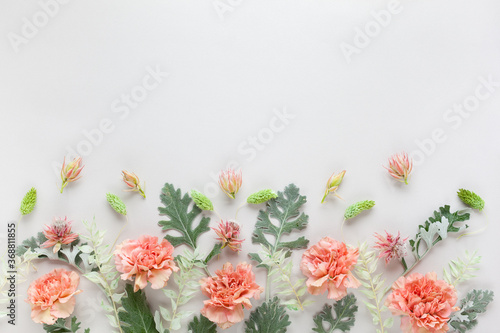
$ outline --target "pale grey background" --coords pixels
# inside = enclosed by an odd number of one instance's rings
[[[372,241],[372,233],[387,230],[413,236],[419,225],[440,205],[451,204],[453,209],[464,208],[454,193],[459,187],[471,188],[484,197],[491,225],[486,233],[458,240],[454,237],[440,244],[418,268],[418,272],[437,271],[440,276],[443,266],[467,250],[478,249],[484,260],[477,278],[460,286],[460,297],[473,288],[489,288],[498,292],[498,211],[500,158],[498,129],[500,100],[498,88],[466,117],[452,118],[447,110],[473,96],[482,77],[500,81],[500,4],[496,0],[465,1],[437,0],[400,2],[398,13],[391,16],[390,23],[348,62],[341,50],[341,43],[353,44],[357,31],[375,23],[371,11],[387,10],[386,1],[249,1],[72,1],[52,8],[54,15],[45,23],[40,2],[5,0],[0,3],[0,47],[1,63],[0,96],[0,130],[2,190],[0,194],[2,225],[18,217],[18,206],[23,194],[33,185],[39,190],[38,208],[20,224],[19,239],[31,236],[55,216],[66,216],[75,221],[75,231],[84,231],[80,221],[95,218],[100,227],[107,230],[110,242],[124,221],[107,206],[104,193],[110,191],[121,195],[127,203],[131,222],[122,239],[144,233],[162,236],[158,223],[159,192],[164,182],[171,182],[185,191],[195,188],[212,193],[215,185],[212,175],[234,160],[243,168],[244,184],[235,203],[218,193],[212,198],[222,216],[232,219],[237,206],[249,194],[266,186],[278,190],[293,181],[309,199],[304,211],[310,216],[310,224],[305,233],[313,244],[326,234],[338,239],[343,210],[356,200],[373,199],[378,203],[374,209],[345,227],[348,242]],[[97,306],[99,291],[83,279],[75,313],[94,332],[108,332],[107,320]],[[85,151],[83,178],[59,195],[59,179],[52,166],[78,146]],[[409,186],[399,186],[382,167],[389,155],[402,150],[416,153],[420,161]],[[150,67],[170,74],[127,114],[119,103],[120,98],[142,84]],[[225,255],[210,267],[214,270],[225,261],[249,260],[245,254],[256,249],[249,241],[259,208],[244,207],[239,216],[246,239],[241,256]],[[18,324],[15,329],[0,322],[2,332],[42,332],[42,328],[29,320],[29,307],[23,301],[28,284],[19,285]],[[339,192],[347,201],[331,200],[320,206],[325,181],[332,171],[348,170]],[[121,169],[133,170],[147,182],[147,201],[135,194],[122,193]],[[327,299],[323,296],[303,314],[294,315],[290,332],[311,332],[312,317]],[[22,34],[23,27],[37,15],[43,26],[15,50],[8,38]],[[494,302],[474,332],[497,332],[498,301]],[[361,305],[352,333],[375,331],[365,307]],[[99,127],[104,118],[112,122],[111,129],[89,147],[85,133]],[[474,230],[487,223],[483,214],[473,213],[470,224]],[[154,308],[167,301],[148,287],[147,292]],[[385,268],[389,282],[399,274],[400,268],[394,264]],[[40,263],[35,278],[55,267],[53,263]],[[282,124],[273,119],[284,110],[293,116]],[[203,306],[201,295],[187,307],[197,311]],[[259,150],[250,151],[252,137],[260,137]],[[429,141],[434,131],[441,132],[433,150]],[[213,5],[226,4],[228,10],[220,15]],[[207,233],[202,239],[207,247],[213,235]],[[244,332],[243,324],[225,332]],[[1,240],[4,249],[6,227],[2,227]],[[257,270],[258,280],[263,283],[264,271]],[[302,251],[294,253],[297,268]],[[427,156],[418,144],[426,141]],[[391,331],[399,332],[399,319]]]

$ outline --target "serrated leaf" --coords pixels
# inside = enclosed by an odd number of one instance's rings
[[[129,326],[122,325],[122,328],[124,333],[158,333],[155,325],[154,318],[151,312],[144,293],[141,289],[134,293],[132,284],[126,284],[125,290],[127,295],[122,298],[122,305],[126,312],[120,312],[119,315],[120,320]]]
[[[489,290],[478,290],[474,289],[465,296],[461,301],[460,308],[462,308],[453,315],[448,323],[457,331],[461,333],[467,332],[477,325],[477,318],[478,314],[484,313],[489,303],[493,301],[494,293]]]
[[[261,245],[266,248],[272,248],[272,253],[278,250],[283,249],[291,250],[294,249],[306,248],[309,241],[303,236],[293,241],[285,242],[281,241],[281,237],[286,234],[290,234],[293,230],[303,230],[308,225],[308,216],[300,212],[302,205],[306,203],[306,197],[299,194],[299,189],[294,184],[290,184],[285,188],[284,192],[278,192],[278,197],[267,202],[266,210],[260,210],[252,237],[252,242]],[[274,238],[273,245],[267,239],[265,235],[270,235]],[[278,224],[272,224],[274,219]]]
[[[285,307],[281,305],[278,297],[274,297],[274,298],[265,302],[250,314],[249,318],[245,323],[246,326],[245,333],[283,333],[287,331],[287,327],[291,324],[289,317],[286,313]]]
[[[188,326],[188,332],[195,333],[215,333],[217,332],[217,328],[216,324],[212,322],[208,319],[202,315],[200,315],[199,318],[195,316]]]
[[[36,249],[40,248],[40,245],[44,243],[47,239],[42,232],[39,232],[36,237],[32,237],[25,240],[17,247],[16,253],[18,256],[22,256],[29,248],[34,253]]]
[[[185,243],[193,249],[197,249],[197,239],[201,234],[210,230],[209,225],[210,219],[206,217],[202,218],[197,226],[193,227],[194,220],[201,214],[201,209],[195,205],[189,210],[190,205],[192,201],[188,194],[181,195],[181,189],[175,189],[172,184],[166,183],[163,188],[160,198],[165,207],[158,207],[160,215],[168,216],[171,220],[163,220],[158,223],[164,231],[174,230],[179,232],[181,236],[166,235],[165,238],[175,247]]]
[[[339,301],[338,301],[333,305],[333,309],[335,313],[335,317],[332,312],[332,305],[325,304],[321,312],[314,316],[313,320],[316,326],[313,331],[320,333],[331,333],[337,330],[348,333],[355,322],[355,315],[358,309],[356,302],[356,298],[353,294],[349,294]],[[326,322],[327,327],[324,326]]]
[[[60,318],[52,325],[43,324],[43,328],[44,330],[49,333],[76,333],[80,328],[81,323],[77,322],[77,318],[76,317],[72,317],[70,323],[70,328],[66,327],[67,321],[66,319]],[[90,332],[90,330],[86,328],[85,332]]]

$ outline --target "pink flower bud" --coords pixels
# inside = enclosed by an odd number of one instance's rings
[[[344,170],[338,174],[333,173],[330,177],[327,182],[325,193],[321,203],[323,203],[327,196],[331,193],[340,198],[341,198],[336,192],[343,179],[346,172],[346,170]]]
[[[230,168],[225,171],[221,171],[219,174],[219,185],[223,192],[227,194],[230,198],[234,199],[236,194],[241,186],[242,184],[242,174],[241,169],[237,172]]]
[[[82,176],[79,176],[79,175],[84,166],[82,164],[82,159],[81,157],[77,157],[67,164],[66,165],[65,157],[64,159],[61,171],[61,177],[62,181],[61,192],[62,193],[64,188],[69,182],[73,182],[77,180]]]
[[[134,173],[123,170],[122,172],[123,180],[128,187],[131,188],[127,191],[136,191],[140,193],[145,199],[146,197],[145,193],[140,184],[140,181],[138,176]]]
[[[391,176],[401,182],[407,184],[413,167],[413,160],[409,157],[407,153],[403,152],[399,154],[395,154],[389,158],[389,166],[385,167],[388,171]]]

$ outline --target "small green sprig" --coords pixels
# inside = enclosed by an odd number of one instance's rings
[[[346,210],[344,215],[344,219],[347,220],[355,217],[361,213],[363,211],[371,209],[375,205],[375,201],[369,200],[363,200],[365,201],[360,201],[356,203],[349,206]]]

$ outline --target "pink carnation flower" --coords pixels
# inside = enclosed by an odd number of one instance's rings
[[[457,300],[457,296],[454,287],[441,280],[437,280],[436,272],[428,273],[424,276],[418,273],[414,273],[407,277],[401,277],[396,281],[392,287],[392,292],[388,297],[385,303],[394,315],[402,315],[401,326],[402,333],[443,333],[447,332],[449,328],[447,323],[452,312],[460,309],[454,306]]]
[[[37,323],[41,323],[51,325],[55,323],[58,318],[68,318],[72,313],[76,302],[74,296],[82,291],[77,289],[80,279],[77,273],[71,271],[67,271],[63,269],[54,269],[53,271],[32,282],[29,287],[27,292],[28,296],[26,300],[31,306],[32,310],[31,315],[32,320]]]
[[[69,244],[73,242],[78,238],[78,234],[72,232],[71,221],[68,221],[66,216],[63,218],[54,218],[54,222],[50,225],[44,225],[43,235],[48,239],[40,246],[43,248],[48,248],[53,247],[53,253],[58,252],[63,244]]]
[[[255,281],[255,276],[252,270],[252,266],[244,262],[240,263],[234,271],[232,264],[228,262],[223,266],[222,270],[216,271],[216,276],[205,278],[200,281],[202,293],[211,299],[204,301],[204,307],[201,311],[202,316],[203,315],[223,329],[228,328],[244,319],[244,315],[243,308],[251,309],[252,305],[249,298],[259,299],[260,293],[264,290]]]
[[[122,280],[131,280],[135,277],[134,293],[135,292],[146,287],[148,281],[151,282],[152,289],[160,289],[166,286],[171,274],[179,269],[175,264],[173,256],[174,247],[166,239],[162,239],[161,243],[158,244],[158,238],[145,235],[136,240],[131,240],[127,239],[117,246],[114,252],[116,268],[121,274]]]
[[[302,272],[308,279],[306,283],[309,293],[316,295],[321,294],[328,290],[328,299],[340,300],[347,295],[347,288],[356,288],[360,286],[359,282],[353,275],[351,270],[357,262],[359,252],[357,248],[347,248],[345,243],[334,240],[328,237],[324,237],[316,244],[307,250],[303,255],[300,267]]]

